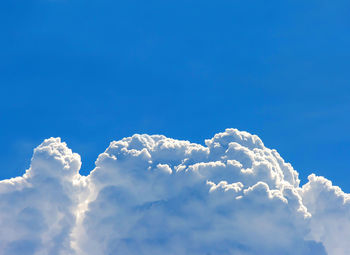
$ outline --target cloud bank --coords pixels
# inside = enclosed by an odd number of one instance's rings
[[[9,255],[44,254],[113,255],[117,254],[130,255],[234,254],[294,254],[320,254],[341,255],[350,254],[350,196],[324,178],[310,175],[308,183],[301,187],[297,173],[289,163],[285,163],[277,151],[266,148],[257,136],[234,129],[228,129],[205,141],[205,146],[185,141],[175,140],[159,135],[137,135],[112,142],[105,152],[98,156],[95,169],[87,176],[80,176],[81,159],[79,155],[73,152],[58,138],[47,139],[35,149],[30,168],[20,177],[0,181],[0,254]]]

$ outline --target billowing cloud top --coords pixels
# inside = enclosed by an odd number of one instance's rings
[[[80,156],[72,151],[58,138],[47,139],[35,149],[30,167],[23,176],[0,181],[0,255],[51,254],[105,255],[112,254],[133,255],[230,254],[317,254],[350,255],[350,195],[344,193],[325,178],[310,175],[308,183],[301,187],[298,174],[290,164],[286,163],[275,150],[268,149],[257,136],[233,129],[228,129],[205,141],[206,146],[172,139],[159,135],[136,135],[111,143],[105,152],[99,155],[95,169],[87,176],[81,176],[79,172],[81,164]]]

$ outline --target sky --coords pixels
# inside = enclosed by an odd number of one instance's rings
[[[138,133],[160,134],[201,144],[216,133],[232,127],[258,135],[268,148],[274,148],[298,170],[303,184],[311,172],[324,176],[346,191],[350,191],[348,154],[350,145],[349,125],[350,101],[350,86],[349,59],[350,55],[349,12],[350,3],[346,1],[225,1],[151,1],[29,0],[25,1],[3,1],[0,5],[1,36],[0,45],[0,142],[1,179],[22,175],[29,166],[33,151],[45,138],[60,137],[82,157],[82,174],[86,175],[93,169],[96,157],[107,148],[110,142]]]
[[[270,255],[286,254],[301,255],[350,255],[350,184],[349,163],[350,133],[350,57],[350,1],[319,1],[263,1],[186,1],[38,0],[16,1],[0,2],[0,194],[0,255],[94,255],[121,254],[126,255],[201,254]]]

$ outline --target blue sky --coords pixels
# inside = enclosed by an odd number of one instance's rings
[[[28,166],[33,149],[45,138],[58,135],[76,152],[81,153],[85,175],[93,168],[96,157],[108,146],[109,142],[135,133],[164,134],[170,137],[201,143],[229,126],[259,135],[267,147],[274,148],[299,171],[303,180],[312,172],[326,176],[345,191],[350,192],[349,172],[350,81],[349,62],[350,52],[349,13],[350,1],[219,1],[96,1],[82,0],[29,1],[5,1],[0,4],[1,37],[0,44],[0,114],[1,124],[0,141],[1,179],[21,175]]]

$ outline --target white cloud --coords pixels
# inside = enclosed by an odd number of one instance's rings
[[[350,254],[350,248],[347,238],[350,234],[350,197],[325,179],[311,174],[308,183],[301,187],[297,172],[274,150],[267,149],[258,137],[232,128],[205,141],[206,146],[171,139],[158,135],[137,135],[114,142],[97,159],[95,169],[87,176],[80,176],[79,171],[81,165],[80,156],[74,153],[58,138],[47,139],[35,150],[30,167],[23,176],[0,182],[0,254],[22,255],[29,254],[82,254],[87,255],[126,254],[270,254],[322,254],[339,255]]]
[[[0,182],[0,248],[1,254],[12,255],[19,254],[23,255],[28,254],[68,254],[72,252],[70,245],[70,234],[75,224],[75,209],[78,202],[79,187],[73,183],[82,184],[81,177],[78,172],[80,168],[80,156],[71,152],[61,140],[52,138],[44,141],[34,152],[31,166],[22,177],[6,180]]]
[[[302,187],[300,193],[303,198],[303,202],[313,216],[311,219],[310,226],[311,230],[309,238],[323,243],[329,254],[350,254],[350,244],[349,240],[350,232],[350,195],[344,193],[338,186],[332,186],[332,182],[322,177],[318,177],[313,174],[308,177],[309,182]]]

